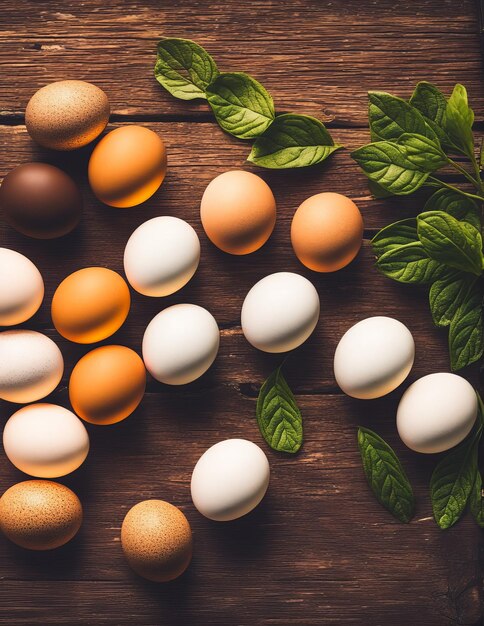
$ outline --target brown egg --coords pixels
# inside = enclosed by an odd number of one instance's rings
[[[132,350],[123,346],[113,345],[96,348],[81,358],[72,371],[69,383],[69,395],[72,406],[76,414],[87,422],[100,425],[114,424],[128,417],[136,408],[143,398],[146,382],[146,371],[142,359]]]
[[[359,210],[355,203],[347,197],[337,193],[326,192],[315,195],[304,201],[296,211],[292,221],[291,232],[291,241],[297,257],[309,269],[319,272],[331,272],[341,269],[350,263],[357,254],[361,246],[363,234],[363,219]]]
[[[164,582],[172,580],[181,575],[189,565],[192,554],[192,533],[187,519],[180,509],[164,501],[158,500],[147,500],[134,505],[127,514],[123,522],[121,530],[121,541],[123,550],[129,564],[136,573],[143,577],[156,582]]]
[[[10,540],[21,547],[33,550],[47,550],[59,547],[71,540],[76,534],[81,526],[83,513],[81,504],[77,496],[67,487],[61,484],[45,480],[30,480],[13,485],[7,490],[0,499],[0,529]]]
[[[130,295],[128,286],[121,276],[112,270],[101,267],[90,267],[76,271],[63,280],[54,293],[51,312],[53,322],[58,332],[67,339],[79,343],[86,344],[100,341],[108,337],[118,330],[124,322],[128,314],[130,306]]]
[[[100,201],[113,207],[122,208],[135,206],[145,201],[153,195],[163,182],[166,173],[167,163],[165,146],[162,140],[156,133],[145,127],[133,125],[118,128],[110,132],[97,144],[90,158],[88,169],[89,182],[94,193]]]
[[[273,230],[276,219],[276,203],[270,187],[258,176],[250,172],[239,170],[232,170],[218,176],[209,183],[202,197],[200,212],[203,227],[210,240],[218,247],[225,252],[236,255],[248,254],[257,250],[266,242]]]
[[[85,146],[96,138],[104,129],[108,122],[110,111],[109,101],[105,93],[98,87],[90,83],[77,80],[66,80],[52,83],[38,90],[32,97],[27,106],[25,114],[26,127],[30,135],[36,142],[45,147],[57,150],[72,150]]]

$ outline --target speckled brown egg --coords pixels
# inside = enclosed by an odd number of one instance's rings
[[[98,87],[88,82],[76,80],[65,80],[52,83],[38,90],[32,97],[27,106],[25,114],[26,127],[32,139],[44,147],[59,150],[72,150],[85,146],[96,138],[104,129],[108,122],[110,111],[109,101],[105,93]]]
[[[83,514],[81,504],[77,496],[67,487],[61,484],[45,480],[30,480],[13,485],[7,490],[0,499],[0,528],[7,538],[21,547],[33,550],[49,550],[62,546],[73,538],[81,526]]]
[[[123,550],[129,564],[136,573],[149,580],[157,582],[164,582],[172,580],[181,575],[189,565],[192,554],[192,535],[190,526],[187,519],[180,509],[164,501],[158,500],[145,500],[132,507],[124,519],[121,530],[121,541]]]

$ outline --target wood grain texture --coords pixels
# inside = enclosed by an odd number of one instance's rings
[[[65,356],[66,371],[60,386],[47,400],[68,406],[67,379],[78,358],[90,349],[59,338],[50,320],[50,303],[57,284],[72,271],[90,265],[108,266],[122,273],[123,248],[130,234],[142,222],[158,214],[178,215],[193,225],[202,242],[202,262],[194,279],[178,293],[160,301],[135,294],[126,326],[104,343],[122,343],[139,351],[145,325],[162,307],[179,302],[195,302],[212,310],[221,328],[221,351],[212,369],[198,381],[183,388],[171,388],[149,379],[147,393],[137,412],[118,426],[101,428],[88,425],[92,448],[86,464],[62,482],[73,488],[83,502],[86,518],[81,532],[70,544],[49,554],[27,552],[0,540],[0,625],[261,626],[323,625],[388,626],[441,626],[482,624],[484,537],[468,516],[448,532],[440,532],[433,521],[427,484],[438,457],[414,454],[399,441],[393,417],[403,388],[425,373],[448,369],[446,332],[433,328],[424,291],[395,284],[376,273],[368,239],[387,222],[415,214],[426,195],[392,201],[374,201],[349,152],[369,139],[366,127],[366,90],[378,87],[407,97],[418,80],[429,79],[448,92],[457,80],[467,85],[480,130],[484,101],[476,6],[473,1],[376,2],[299,0],[234,2],[85,1],[5,3],[0,20],[0,178],[19,163],[37,159],[59,165],[79,180],[86,205],[81,226],[69,236],[53,242],[29,240],[0,223],[0,244],[27,254],[45,274],[46,299],[37,316],[22,326],[41,330],[57,341]],[[151,75],[156,41],[163,35],[192,37],[212,51],[222,69],[250,71],[273,92],[278,109],[310,113],[329,121],[334,138],[346,146],[321,168],[295,172],[263,172],[244,164],[250,146],[221,133],[203,104],[179,102],[160,89]],[[98,203],[88,188],[85,171],[91,148],[60,155],[34,146],[23,127],[23,110],[32,92],[45,83],[66,78],[91,79],[106,90],[112,103],[112,126],[136,120],[159,132],[168,146],[169,168],[165,183],[152,199],[134,210],[115,210]],[[240,306],[249,288],[264,275],[282,269],[302,273],[315,283],[321,298],[322,317],[312,338],[289,358],[284,368],[304,415],[305,443],[299,455],[289,457],[270,452],[261,439],[254,417],[258,387],[282,358],[253,351],[240,332]],[[332,356],[340,335],[355,321],[374,314],[394,316],[408,325],[417,340],[416,364],[404,387],[372,403],[348,398],[338,390],[332,372]],[[200,198],[207,183],[223,170],[242,167],[258,171],[273,188],[278,203],[278,221],[270,243],[248,258],[229,257],[213,247],[203,234],[198,215]],[[264,446],[271,462],[271,488],[262,503],[251,515],[229,524],[212,523],[194,510],[188,489],[194,462],[209,445],[227,437],[244,437]],[[183,509],[194,531],[195,549],[192,565],[182,578],[165,586],[144,582],[129,570],[120,551],[119,532],[124,513],[137,501],[153,497],[169,500]],[[365,216],[365,242],[356,262],[335,275],[317,275],[302,268],[291,251],[288,228],[295,209],[306,197],[326,189],[352,196]],[[355,441],[358,423],[375,429],[396,448],[415,488],[418,508],[410,525],[400,525],[374,500],[365,482]],[[26,478],[0,455],[0,491]],[[0,402],[1,424],[17,407]],[[477,367],[465,373],[475,382]]]

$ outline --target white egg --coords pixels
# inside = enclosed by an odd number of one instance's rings
[[[23,403],[33,402],[46,396],[56,388],[62,377],[64,366],[63,357],[58,347],[51,339],[39,332],[27,330],[8,330],[0,333],[0,398],[10,402]]]
[[[209,448],[199,459],[193,471],[191,482],[191,494],[194,505],[203,516],[216,521],[228,521],[236,519],[250,512],[261,502],[268,488],[270,473],[269,463],[265,454],[257,445],[249,441],[241,439],[229,439],[218,443]]]
[[[12,415],[6,423],[3,434],[3,443],[6,455],[13,464],[20,470],[35,477],[50,478],[63,476],[70,473],[76,469],[84,462],[89,450],[89,438],[86,429],[79,418],[72,412],[60,406],[44,403],[39,403],[24,407]]]
[[[415,353],[415,345],[412,335],[407,327],[399,321],[390,317],[377,316],[362,320],[350,328],[339,341],[334,357],[334,372],[337,383],[346,394],[355,398],[364,399],[371,399],[383,396],[394,390],[406,379],[413,365]]]
[[[22,323],[34,315],[41,305],[44,294],[44,285],[42,277],[36,266],[25,256],[13,250],[0,247],[0,326],[9,326]]]
[[[200,257],[200,242],[195,230],[186,222],[178,218],[170,216],[161,216],[149,220],[140,225],[132,234],[127,243],[124,254],[124,267],[127,278],[132,287],[141,294],[154,297],[167,296],[181,289],[193,276],[198,266]]]
[[[146,329],[143,339],[142,348],[143,358],[147,369],[156,380],[171,385],[181,385],[194,381],[207,371],[215,359],[219,348],[220,334],[217,324],[213,316],[205,309],[199,306],[191,304],[179,304],[167,308],[154,317]]]
[[[403,395],[397,408],[397,428],[402,441],[412,450],[423,453],[437,453],[450,449],[462,441],[470,432],[476,420],[478,409],[477,395],[469,382],[460,376],[450,373],[435,373],[423,377],[414,382]]]
[[[302,276],[294,273],[286,272],[280,272],[266,276],[254,285],[248,293],[243,303],[241,314],[241,323],[243,332],[246,338],[252,345],[260,350],[271,353],[279,353],[288,351],[296,348],[304,342],[313,332],[319,319],[320,305],[318,293],[312,283]]]

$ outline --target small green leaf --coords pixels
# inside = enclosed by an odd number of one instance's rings
[[[206,99],[205,91],[208,86],[216,77],[219,73],[214,60],[201,46],[188,39],[166,38],[158,43],[158,55],[154,70],[156,79],[167,91],[177,98],[185,100],[200,98]]]
[[[406,195],[414,192],[424,184],[430,172],[424,172],[408,159],[405,148],[387,141],[382,141],[369,144],[358,149],[351,153],[352,158],[358,163],[368,177],[390,192],[396,195]]]
[[[442,211],[429,211],[420,214],[417,218],[417,228],[418,236],[430,257],[451,267],[481,276],[483,264],[482,243],[482,237],[478,230],[466,222],[460,222],[450,215]]]
[[[373,250],[376,256],[379,257],[388,251],[410,243],[414,243],[418,242],[416,221],[416,218],[410,218],[395,222],[385,227],[378,232],[371,241]]]
[[[441,148],[439,143],[422,135],[405,133],[399,137],[398,143],[406,149],[406,153],[407,159],[423,171],[433,172],[444,166],[449,161]]]
[[[276,117],[272,124],[256,140],[247,160],[259,166],[274,169],[280,169],[306,167],[320,163],[342,146],[335,144],[330,134],[322,123],[314,117],[296,114],[285,114]]]
[[[482,481],[482,476],[479,470],[477,468],[475,475],[474,483],[469,498],[469,508],[471,513],[478,525],[482,528],[484,528],[484,497]]]
[[[422,81],[417,84],[409,102],[413,107],[417,108],[426,119],[434,122],[438,125],[442,125],[446,110],[446,101],[445,97],[436,86],[428,82]]]
[[[360,427],[358,431],[358,444],[363,464],[363,468],[369,485],[378,500],[395,518],[404,523],[408,523],[412,518],[415,505],[413,491],[404,469],[392,448],[380,437],[371,430]]]
[[[477,466],[477,455],[478,445],[481,433],[481,427],[475,427],[470,435],[441,460],[436,467],[431,477],[430,488],[433,510],[435,519],[440,528],[447,529],[454,525],[460,518],[464,511],[474,483]]]
[[[445,211],[460,221],[465,221],[471,224],[479,230],[481,226],[479,206],[474,200],[447,188],[441,188],[436,191],[427,201],[424,206],[423,211]]]
[[[396,281],[404,283],[423,284],[430,283],[440,276],[442,271],[442,267],[440,263],[430,258],[423,246],[420,242],[415,242],[392,248],[383,253],[376,261],[377,269],[386,276]]]
[[[227,132],[239,138],[248,139],[256,137],[262,134],[274,120],[275,112],[272,97],[262,85],[248,74],[242,73],[222,73],[207,88],[206,92],[208,101],[221,128]]]
[[[435,133],[426,123],[420,112],[402,99],[391,95],[385,92],[370,91],[368,94],[369,98],[369,116],[370,128],[372,135],[372,140],[382,140],[397,141],[404,133],[416,133],[430,138],[435,140]]]
[[[449,347],[451,362],[451,366],[453,370],[459,370],[477,361],[482,357],[484,350],[483,294],[483,289],[482,282],[475,281],[462,303],[460,305],[452,319],[449,330]]]
[[[258,424],[262,435],[271,448],[277,451],[289,453],[296,453],[301,447],[303,439],[302,417],[295,398],[284,377],[279,366],[263,384],[260,390],[256,410]]]
[[[431,285],[429,295],[429,303],[434,323],[438,326],[444,327],[450,324],[460,306],[466,298],[469,291],[476,280],[475,276],[455,270],[448,270],[441,278],[437,280]]]
[[[474,141],[472,131],[472,127],[474,119],[474,113],[468,105],[467,92],[465,87],[460,84],[456,84],[452,93],[447,103],[445,119],[445,129],[452,142],[471,158],[474,156]]]
[[[479,168],[481,172],[484,168],[484,137],[481,141],[479,156]]]

